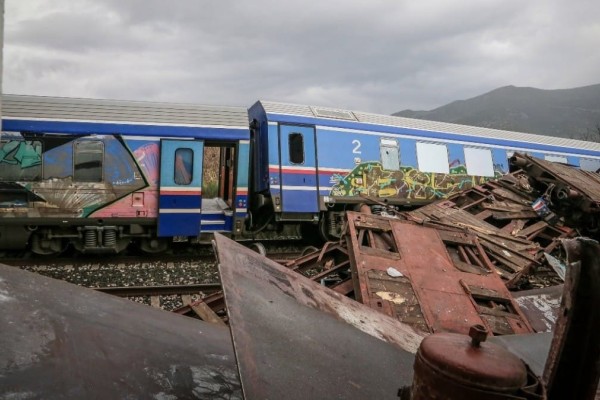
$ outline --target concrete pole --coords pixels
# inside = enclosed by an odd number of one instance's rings
[[[3,42],[4,36],[4,16],[5,2],[4,0],[0,0],[0,120],[1,122],[2,110],[2,86],[3,64],[3,50],[4,40]],[[0,139],[2,135],[2,128],[0,125]]]

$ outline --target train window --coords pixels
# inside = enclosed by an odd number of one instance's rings
[[[42,146],[40,141],[28,141],[18,140],[8,140],[0,141],[0,181],[32,181],[41,180],[42,176]]]
[[[598,159],[591,159],[581,158],[580,161],[580,168],[583,170],[587,171],[598,172],[600,169],[600,160]]]
[[[394,139],[382,138],[380,144],[380,152],[381,156],[382,166],[384,170],[400,170],[399,148],[397,140]]]
[[[193,176],[193,150],[189,148],[180,148],[175,151],[174,178],[174,182],[178,185],[188,185],[192,182]]]
[[[432,143],[416,142],[418,169],[423,172],[449,173],[449,168],[448,153],[446,145]]]
[[[467,174],[476,176],[494,177],[494,168],[491,150],[489,149],[466,147],[465,146],[464,151]]]
[[[295,164],[304,164],[304,150],[303,135],[300,133],[290,133],[288,138],[289,148],[289,157],[290,163]]]
[[[567,157],[563,156],[555,155],[544,155],[544,159],[547,161],[548,161],[567,164],[568,162],[568,161]]]
[[[74,142],[74,171],[73,180],[77,182],[101,182],[103,179],[103,168],[104,146],[102,141],[92,140],[83,140]]]

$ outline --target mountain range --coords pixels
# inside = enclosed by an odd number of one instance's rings
[[[393,114],[397,116],[445,122],[546,135],[587,140],[600,141],[600,84],[569,89],[548,90],[526,87],[505,86],[468,100],[459,100],[429,111],[404,110]]]

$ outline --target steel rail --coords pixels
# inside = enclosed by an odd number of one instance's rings
[[[94,290],[121,297],[152,296],[183,295],[187,295],[196,294],[200,292],[214,292],[221,289],[221,283],[202,283],[200,284],[172,285],[144,286],[109,287],[103,287],[93,288]]]

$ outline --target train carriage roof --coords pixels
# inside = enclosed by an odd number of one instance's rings
[[[247,109],[240,107],[230,107],[172,103],[74,98],[18,95],[2,95],[2,109],[3,131],[18,131],[83,134],[96,133],[118,133],[127,135],[192,137],[207,139],[249,139]]]
[[[595,152],[600,151],[600,143],[590,142],[566,138],[486,128],[425,120],[408,118],[323,107],[264,101],[257,102],[264,110],[270,120],[284,122],[291,120],[326,126],[337,126],[352,129],[363,129],[367,126],[382,126],[412,130],[434,132],[455,135],[502,140],[506,141],[531,143],[548,146],[587,150]]]

